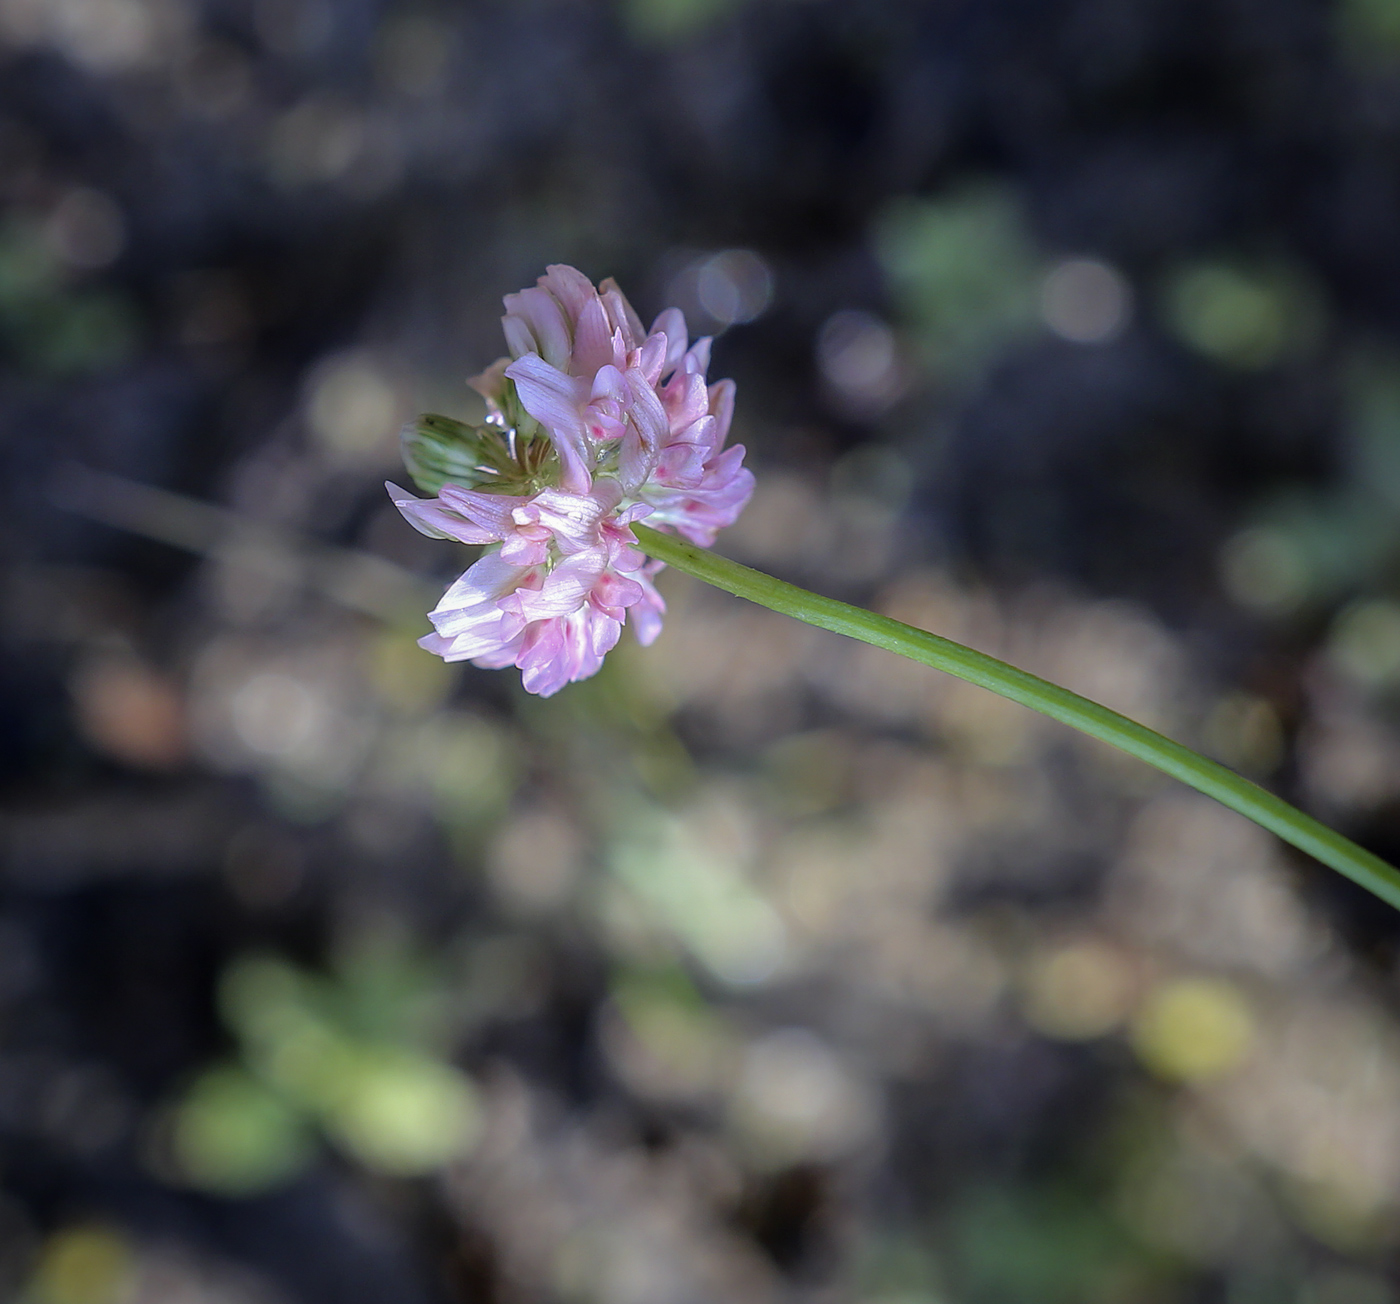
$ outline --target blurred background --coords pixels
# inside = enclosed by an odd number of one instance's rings
[[[1400,856],[1400,2],[1369,0],[0,0],[0,540],[0,1297],[30,1304],[1215,1304],[1397,1304],[1400,1289],[1400,916],[1201,797],[997,698],[666,575],[667,629],[647,652],[625,638],[600,677],[539,702],[509,673],[444,666],[413,643],[468,550],[415,535],[385,500],[400,422],[424,409],[475,416],[465,380],[502,353],[499,300],[560,260],[620,281],[646,319],[677,303],[739,386],[738,429],[760,488],[721,550],[792,580],[954,636],[1090,694],[1235,766],[1390,858]]]

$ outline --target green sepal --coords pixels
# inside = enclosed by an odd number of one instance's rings
[[[435,497],[446,482],[469,488],[478,488],[499,480],[499,471],[496,467],[501,440],[500,432],[491,426],[476,427],[440,414],[426,413],[405,424],[401,432],[401,451],[406,468],[418,489]]]

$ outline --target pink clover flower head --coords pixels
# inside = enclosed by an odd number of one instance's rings
[[[667,308],[647,330],[611,279],[596,288],[574,267],[553,265],[534,286],[505,297],[503,323],[509,354],[470,382],[487,401],[488,421],[474,430],[445,418],[421,419],[414,438],[439,440],[431,467],[456,469],[457,479],[428,478],[409,460],[419,485],[437,493],[423,500],[391,483],[389,494],[407,521],[423,534],[486,547],[482,557],[451,585],[430,615],[435,630],[419,643],[449,661],[467,660],[483,668],[518,667],[526,690],[546,696],[597,671],[630,617],[638,641],[649,646],[660,632],[665,605],[653,582],[663,564],[645,559],[630,526],[639,519],[706,547],[737,518],[754,490],[741,445],[726,446],[735,401],[732,381],[706,382],[711,340],[689,342],[682,312]]]

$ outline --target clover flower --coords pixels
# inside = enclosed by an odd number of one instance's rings
[[[504,329],[510,354],[469,382],[487,401],[487,422],[475,428],[434,414],[421,417],[403,432],[404,460],[417,485],[435,496],[423,500],[390,483],[389,494],[409,523],[426,535],[486,546],[482,557],[451,585],[430,616],[435,629],[419,645],[449,661],[469,660],[484,668],[520,667],[525,689],[546,696],[597,671],[630,615],[638,641],[647,646],[659,635],[665,604],[652,582],[663,563],[646,560],[630,527],[638,519],[706,547],[743,510],[755,485],[740,445],[725,447],[733,410],[733,381],[706,382],[710,340],[688,341],[683,313],[673,308],[661,313],[648,333],[615,283],[606,279],[597,289],[575,268],[556,264],[532,287],[505,297]]]
[[[442,657],[494,668],[517,665],[527,690],[546,696],[597,671],[630,615],[643,645],[657,637],[665,607],[652,582],[662,560],[645,560],[632,527],[640,519],[704,546],[743,509],[754,487],[740,447],[724,449],[734,402],[732,382],[705,383],[710,341],[688,342],[683,317],[674,308],[661,314],[648,334],[614,283],[594,287],[573,268],[553,265],[536,286],[507,297],[504,323],[510,354],[471,382],[488,401],[488,421],[475,427],[427,414],[403,431],[405,463],[428,500],[388,486],[399,511],[423,533],[485,546],[483,556],[450,587],[431,615],[436,632],[419,641]],[[1107,742],[1218,800],[1400,908],[1400,870],[1223,766],[1107,708],[980,652],[893,619],[815,595],[712,554],[699,555],[662,535],[650,534],[648,548],[678,568],[742,598],[955,675]]]

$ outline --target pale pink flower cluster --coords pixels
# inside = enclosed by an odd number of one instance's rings
[[[430,616],[436,630],[419,643],[444,658],[490,668],[518,665],[526,690],[546,696],[597,671],[630,614],[638,640],[649,645],[660,631],[665,604],[652,583],[661,563],[646,560],[630,527],[639,518],[704,546],[736,519],[754,490],[741,445],[726,448],[735,388],[729,380],[706,384],[710,339],[689,344],[682,312],[668,308],[647,333],[621,291],[609,279],[597,289],[573,267],[553,265],[535,286],[505,297],[504,329],[511,354],[471,382],[488,401],[488,429],[477,432],[500,442],[478,469],[484,482],[472,488],[446,483],[434,499],[421,500],[390,484],[391,497],[409,522],[426,534],[489,546],[484,555],[451,586]]]

